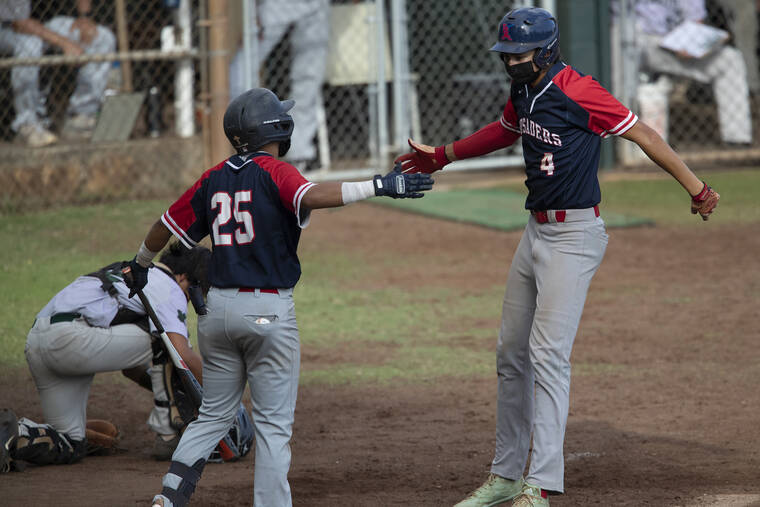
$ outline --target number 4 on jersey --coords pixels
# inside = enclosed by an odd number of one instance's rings
[[[547,151],[544,155],[541,161],[540,167],[541,171],[545,171],[549,177],[550,176],[553,175],[555,167],[553,160],[553,153]]]
[[[233,243],[232,234],[228,233],[221,233],[219,230],[220,226],[225,225],[234,216],[236,222],[243,227],[235,230],[235,242],[238,244],[246,244],[251,242],[255,236],[252,216],[250,212],[246,210],[240,210],[240,203],[251,202],[251,190],[234,192],[234,210],[232,207],[232,198],[227,192],[218,192],[213,195],[211,199],[211,209],[218,209],[218,213],[212,225],[212,232],[214,245],[221,246],[231,246]]]

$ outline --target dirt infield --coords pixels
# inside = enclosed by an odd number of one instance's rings
[[[760,505],[760,432],[758,428],[760,371],[757,316],[760,297],[760,226],[709,227],[613,229],[605,260],[592,284],[573,354],[573,376],[566,442],[566,495],[551,498],[552,505],[655,506]],[[290,480],[296,506],[450,506],[485,479],[493,452],[496,384],[493,377],[439,378],[426,384],[375,386],[303,385],[299,392]],[[504,279],[521,232],[501,232],[411,215],[362,203],[347,211],[317,214],[302,240],[302,256],[323,248],[358,251],[367,263],[376,262],[391,248],[408,258],[411,264],[388,270],[388,278],[356,281],[366,286],[398,284],[413,277],[415,285],[456,288],[464,293],[478,292]],[[0,505],[100,506],[145,505],[158,488],[167,464],[152,461],[148,455],[152,438],[144,423],[152,397],[110,373],[95,381],[91,394],[88,417],[113,419],[120,427],[126,451],[114,456],[88,458],[77,466],[33,468],[0,476]],[[251,505],[253,460],[251,454],[236,464],[208,465],[193,498],[193,506]],[[25,417],[40,418],[36,391],[26,370],[15,376],[0,372],[1,402]],[[322,356],[304,346],[303,369],[341,360]],[[493,341],[468,340],[465,326],[462,343],[494,349],[499,319],[492,320]],[[364,356],[348,349],[351,360],[382,361],[382,349]]]

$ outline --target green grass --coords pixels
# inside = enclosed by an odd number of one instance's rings
[[[392,200],[377,198],[372,201],[377,204],[394,207],[421,214],[450,220],[475,224],[496,229],[513,230],[524,228],[530,216],[525,209],[524,187],[517,193],[513,188],[495,187],[496,188],[458,189],[432,192],[423,199],[412,200],[408,199]],[[623,214],[607,210],[605,212],[605,221],[608,227],[623,227],[643,225],[650,225],[653,221],[630,213]]]
[[[159,216],[167,204],[154,202],[128,202],[115,205],[62,208],[33,214],[4,216],[0,220],[0,241],[3,246],[0,262],[0,348],[3,352],[0,365],[23,365],[23,346],[26,334],[31,326],[36,314],[54,294],[77,277],[117,260],[131,258],[150,224]]]
[[[601,206],[603,218],[606,211],[646,218],[662,225],[684,225],[697,226],[702,224],[702,220],[690,214],[690,201],[685,191],[673,178],[666,178],[628,181],[622,180],[602,179],[601,186],[602,201]],[[740,170],[742,171],[699,171],[698,176],[706,181],[720,193],[721,199],[716,212],[705,225],[713,227],[720,224],[735,223],[750,223],[760,221],[760,171]],[[506,185],[507,189],[526,194],[527,190],[522,183]]]
[[[302,252],[303,276],[295,294],[303,350],[341,359],[302,365],[302,383],[430,382],[441,376],[491,376],[494,371],[494,354],[503,289],[503,277],[477,295],[463,296],[457,287],[443,289],[423,286],[378,288],[362,287],[362,280],[371,280],[403,260],[389,251],[378,264],[370,264],[357,252],[335,248]],[[162,213],[168,202],[150,201],[61,209],[23,215],[8,215],[0,218],[0,352],[0,371],[25,367],[23,351],[26,334],[36,314],[54,294],[77,277],[118,259],[131,258],[151,223]],[[603,210],[649,218],[662,225],[702,226],[702,221],[688,213],[688,199],[680,186],[669,178],[643,181],[605,181],[602,186]],[[720,191],[722,198],[718,211],[707,226],[760,221],[757,198],[760,187],[760,171],[736,171],[699,174]],[[619,370],[618,365],[576,364],[577,374],[603,375]],[[190,311],[188,325],[195,336],[195,315]],[[524,193],[521,183],[508,188]],[[684,304],[683,300],[668,300],[666,304]],[[380,349],[382,357],[372,356]]]

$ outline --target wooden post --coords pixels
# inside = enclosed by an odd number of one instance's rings
[[[116,12],[117,34],[118,44],[120,52],[129,52],[126,16],[126,9],[125,0],[116,0]],[[121,60],[122,84],[122,91],[127,92],[133,92],[131,60]]]
[[[232,154],[232,149],[223,131],[223,117],[229,102],[229,55],[227,31],[227,0],[209,0],[210,31],[209,40],[210,108],[210,130],[212,165],[220,162]]]

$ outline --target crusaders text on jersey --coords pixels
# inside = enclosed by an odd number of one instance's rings
[[[532,210],[580,209],[589,208],[599,204],[601,197],[597,175],[600,152],[600,139],[612,135],[622,135],[638,121],[637,116],[619,102],[591,76],[586,76],[559,61],[550,68],[545,77],[535,86],[513,84],[510,96],[500,121],[502,127],[521,136],[527,176],[526,182],[529,192],[525,207]]]

